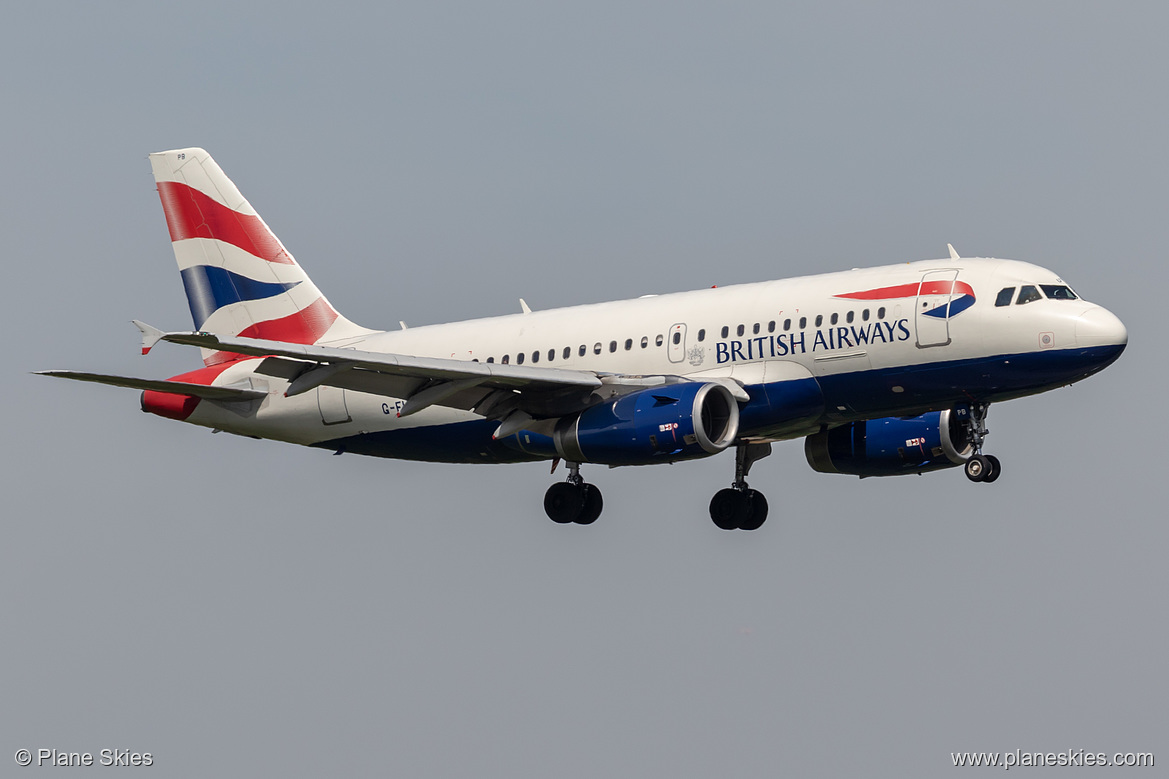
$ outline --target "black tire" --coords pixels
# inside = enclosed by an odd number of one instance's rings
[[[993,466],[985,455],[977,454],[969,458],[966,462],[965,467],[965,471],[967,478],[974,482],[981,482],[985,481]]]
[[[584,491],[576,485],[565,482],[552,484],[546,493],[544,501],[544,508],[546,513],[551,520],[559,524],[567,524],[576,521],[583,511],[585,503]]]
[[[766,521],[769,509],[767,500],[761,492],[750,488],[744,495],[745,501],[747,507],[746,516],[739,524],[740,529],[750,531],[759,529]]]
[[[990,470],[983,480],[986,483],[991,483],[997,480],[1001,474],[1001,464],[998,458],[993,455],[986,455],[986,458],[989,462],[991,466]]]
[[[734,489],[729,488],[718,491],[712,498],[709,509],[711,518],[718,528],[724,530],[731,530],[738,529],[747,516],[747,501],[743,493]]]
[[[576,520],[577,524],[586,525],[592,524],[601,514],[603,507],[603,500],[601,492],[595,485],[585,483],[581,485],[584,493],[584,501],[582,511]]]

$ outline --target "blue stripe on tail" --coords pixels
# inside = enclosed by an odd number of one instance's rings
[[[264,299],[278,295],[296,286],[300,281],[287,283],[261,282],[219,267],[198,265],[182,270],[181,274],[195,326],[198,330],[215,311],[227,305],[247,301]]]

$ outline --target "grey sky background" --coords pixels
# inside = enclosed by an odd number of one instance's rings
[[[1162,39],[1169,15],[1160,4],[626,4],[141,4],[14,5],[1,27],[0,211],[6,254],[4,520],[0,525],[0,774],[27,775],[10,761],[16,749],[151,751],[154,776],[937,776],[951,769],[951,751],[1150,751],[1169,764],[1163,425],[1169,50]],[[137,393],[31,377],[33,369],[72,368],[166,377],[198,366],[197,351],[170,346],[140,358],[132,317],[174,330],[191,324],[145,154],[192,144],[208,148],[339,310],[365,326],[419,325],[516,311],[522,295],[535,309],[942,256],[949,241],[964,255],[1018,258],[1056,269],[1082,295],[1115,311],[1130,329],[1130,348],[1116,365],[1082,385],[993,407],[988,447],[1006,466],[995,486],[969,484],[959,471],[874,481],[813,473],[798,441],[784,444],[751,475],[773,507],[759,533],[720,533],[706,516],[708,498],[733,478],[733,456],[655,469],[583,469],[605,493],[606,513],[591,528],[553,526],[540,509],[548,466],[442,466],[366,459],[224,436],[139,413]]]

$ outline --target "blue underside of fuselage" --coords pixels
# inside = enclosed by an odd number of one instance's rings
[[[911,416],[971,401],[992,402],[1025,396],[1079,381],[1107,367],[1121,355],[1123,344],[1097,347],[1047,351],[872,370],[745,387],[752,400],[740,408],[739,436],[783,436],[793,428],[894,416]],[[313,446],[336,451],[399,459],[459,463],[508,463],[548,459],[549,454],[524,452],[516,440],[492,440],[499,422],[485,419],[446,425],[388,430],[323,441]]]

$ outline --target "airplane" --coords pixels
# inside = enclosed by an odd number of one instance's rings
[[[1127,344],[1127,330],[1114,313],[1084,300],[1053,271],[1015,260],[960,257],[951,244],[946,258],[537,311],[520,299],[520,313],[389,331],[362,328],[338,313],[206,150],[185,148],[148,155],[194,324],[191,331],[164,331],[136,320],[145,355],[160,341],[200,348],[204,367],[162,381],[56,369],[42,374],[141,390],[143,412],[243,436],[295,443],[331,451],[410,460],[465,463],[566,462],[567,479],[548,488],[543,509],[555,523],[590,525],[603,511],[602,493],[579,474],[582,465],[630,466],[681,462],[735,450],[735,481],[712,497],[708,512],[719,529],[758,530],[769,515],[766,497],[745,481],[753,464],[771,453],[772,443],[804,437],[807,463],[816,471],[872,478],[961,467],[972,482],[993,483],[1003,470],[999,458],[983,452],[989,404],[1044,392],[1088,378],[1117,360]]]

